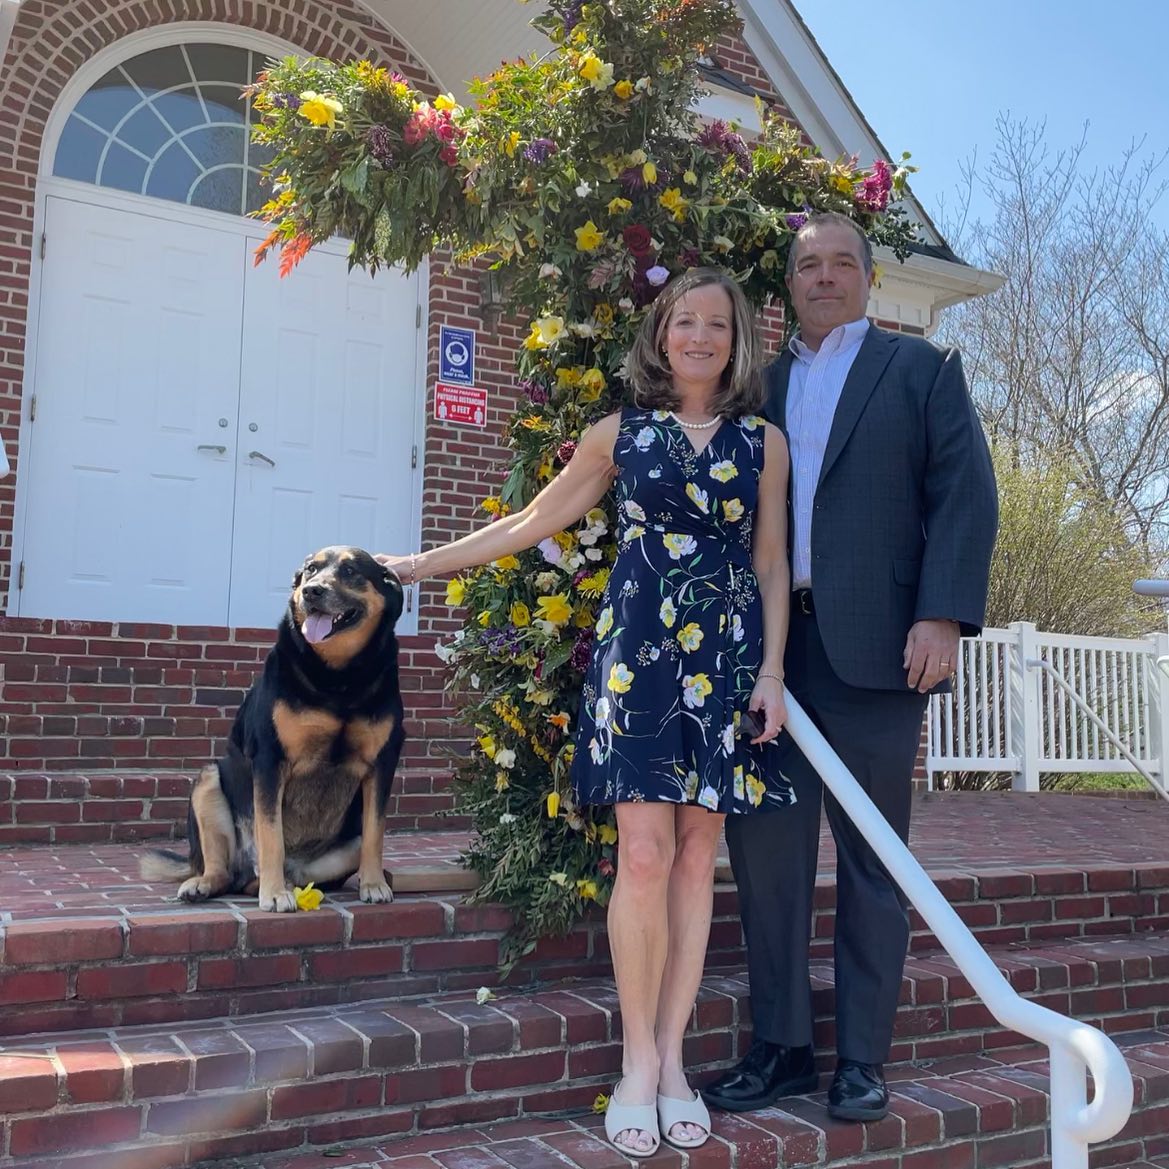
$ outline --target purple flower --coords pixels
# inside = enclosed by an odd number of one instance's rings
[[[654,286],[662,286],[668,279],[670,274],[668,269],[660,265],[656,265],[646,270],[645,276],[649,283]]]
[[[276,94],[271,99],[273,105],[286,109],[294,111],[298,110],[301,104],[301,98],[296,94],[292,93]]]
[[[382,125],[376,125],[371,127],[367,134],[367,142],[371,155],[383,168],[388,169],[392,166],[395,160],[392,135],[389,129]]]
[[[542,164],[553,154],[557,152],[558,148],[556,144],[552,139],[541,137],[533,140],[524,150],[523,157],[530,162],[537,164]]]
[[[725,142],[729,132],[726,122],[716,118],[697,135],[696,141],[707,150],[724,152],[727,148]]]
[[[789,214],[785,216],[785,221],[788,227],[794,232],[798,232],[807,222],[808,216],[805,212],[798,212]]]
[[[691,268],[700,266],[701,262],[701,255],[697,248],[690,247],[682,249],[678,256],[678,263],[681,268]]]
[[[550,399],[550,392],[543,384],[531,379],[527,379],[520,383],[520,389],[533,404],[546,404]]]
[[[733,155],[739,170],[745,174],[751,172],[753,164],[750,153],[743,138],[738,133],[729,133],[726,137],[726,143],[729,153]]]
[[[584,0],[572,0],[566,7],[564,13],[564,29],[566,34],[571,33],[581,19],[582,10],[584,5]]]
[[[633,193],[644,190],[647,186],[643,171],[641,166],[630,166],[621,171],[619,175],[619,181],[624,189],[628,192]]]
[[[579,672],[584,672],[588,667],[591,656],[593,629],[585,629],[578,637],[571,653],[569,660],[570,667]]]
[[[892,170],[884,160],[877,159],[874,163],[871,171],[865,178],[856,197],[857,204],[865,209],[875,213],[886,209],[893,182]]]
[[[733,156],[740,171],[747,174],[753,169],[750,152],[742,136],[730,130],[726,123],[716,119],[703,129],[696,137],[696,142],[708,151],[725,156]]]

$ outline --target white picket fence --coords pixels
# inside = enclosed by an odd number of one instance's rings
[[[1038,791],[1041,772],[1127,772],[1140,774],[1169,799],[1169,674],[1163,666],[1169,659],[1169,634],[1161,633],[1134,640],[1075,636],[1041,632],[1030,622],[1016,622],[1006,629],[986,629],[979,638],[962,639],[953,692],[931,698],[928,710],[927,773],[931,789],[937,772],[964,771],[1010,772],[1017,790]]]

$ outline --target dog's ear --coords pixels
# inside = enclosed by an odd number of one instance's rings
[[[292,579],[291,588],[294,592],[300,586],[303,576],[303,566],[297,570]]]
[[[399,578],[388,569],[383,571],[382,580],[382,591],[386,599],[386,608],[389,613],[391,621],[396,622],[401,615],[404,602],[404,590]]]

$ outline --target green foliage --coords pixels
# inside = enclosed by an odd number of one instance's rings
[[[1000,523],[991,569],[987,625],[998,628],[1019,620],[1033,621],[1040,630],[1091,636],[1139,636],[1159,628],[1158,609],[1132,592],[1133,580],[1155,574],[1142,550],[1131,544],[1115,505],[1075,486],[1074,468],[1058,452],[1034,450],[1025,453],[1003,441],[993,451],[999,495]]]
[[[499,270],[512,309],[532,322],[517,362],[528,404],[508,425],[514,468],[483,509],[493,517],[522,507],[567,462],[584,428],[623,402],[622,362],[646,309],[669,276],[701,264],[730,270],[756,306],[785,296],[784,265],[794,233],[812,209],[850,214],[871,236],[904,256],[913,231],[897,204],[908,168],[823,160],[781,118],[765,117],[762,134],[750,145],[726,124],[699,125],[691,111],[699,89],[698,57],[737,20],[732,0],[552,0],[533,23],[548,33],[553,49],[539,60],[513,62],[473,86],[474,108],[462,108],[447,96],[427,103],[400,78],[372,65],[284,60],[263,73],[252,94],[263,121],[256,136],[274,149],[275,195],[262,214],[274,227],[260,254],[279,244],[287,270],[312,246],[339,232],[352,240],[351,263],[373,270],[390,264],[417,265],[435,248],[450,245],[463,260],[485,258]],[[576,808],[568,779],[581,680],[616,545],[608,506],[592,511],[576,530],[451,582],[447,603],[467,609],[468,623],[442,652],[465,698],[464,717],[480,730],[479,749],[460,771],[460,797],[477,830],[467,861],[483,876],[478,897],[501,901],[517,913],[506,961],[522,957],[542,935],[563,933],[589,901],[606,902],[614,870],[616,835],[609,810]]]

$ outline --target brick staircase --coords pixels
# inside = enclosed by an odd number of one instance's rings
[[[586,919],[565,939],[545,943],[502,984],[495,967],[506,914],[462,903],[468,877],[455,863],[462,833],[389,834],[386,855],[400,896],[391,906],[362,906],[346,892],[311,914],[263,915],[246,899],[191,908],[167,901],[174,888],[144,884],[136,874],[137,846],[121,843],[9,844],[0,856],[0,1168],[166,1169],[208,1162],[258,1169],[392,1166],[396,1169],[605,1169],[630,1163],[604,1143],[590,1105],[619,1073],[620,1024],[601,916]],[[1094,1153],[1093,1165],[1169,1167],[1169,864],[1150,861],[1164,852],[1169,810],[1159,803],[1056,796],[921,796],[915,810],[914,850],[1019,993],[1108,1030],[1122,1047],[1136,1080],[1136,1108],[1125,1133]],[[820,1096],[786,1100],[760,1114],[716,1117],[714,1139],[689,1157],[666,1148],[647,1164],[705,1169],[821,1165],[911,1169],[1046,1166],[1046,1053],[998,1026],[919,921],[915,920],[889,1074],[895,1099],[890,1117],[870,1127],[830,1122]],[[749,1007],[735,891],[722,868],[706,976],[687,1043],[687,1062],[700,1080],[739,1056],[749,1035]],[[831,845],[822,858],[814,953],[818,1051],[825,1072],[832,1067]],[[476,1003],[480,986],[492,988],[494,1000]]]

